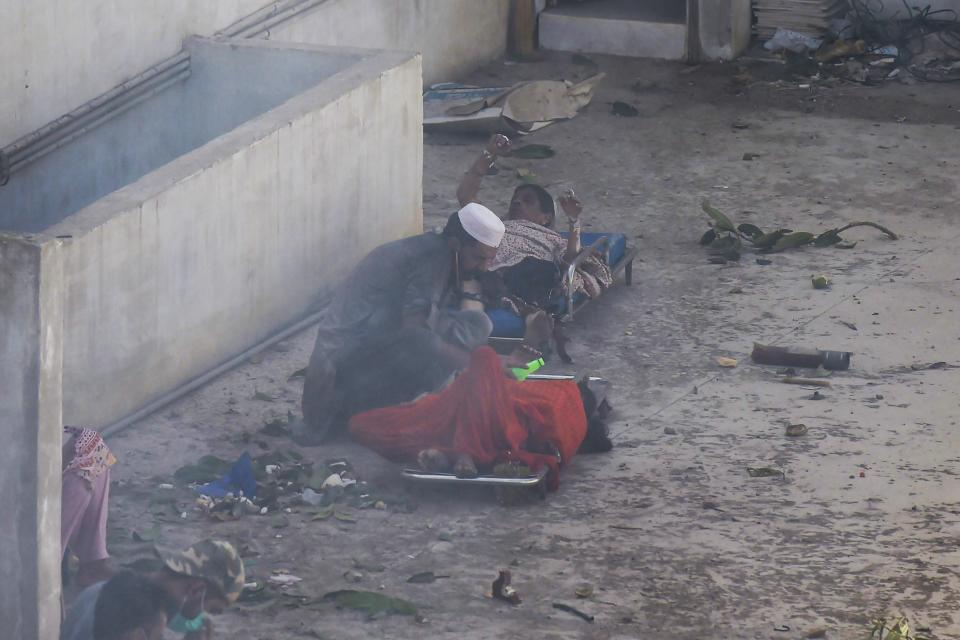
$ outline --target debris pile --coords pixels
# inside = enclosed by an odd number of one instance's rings
[[[877,84],[896,79],[907,83],[919,81],[946,82],[960,81],[960,15],[952,9],[932,10],[906,6],[889,16],[880,14],[876,6],[863,0],[850,0],[850,11],[845,18],[826,9],[834,4],[826,0],[819,2],[791,2],[787,0],[761,0],[757,10],[759,35],[768,39],[763,46],[768,50],[783,56],[792,75],[809,77],[811,82],[834,78],[862,84]],[[782,7],[777,14],[766,9],[770,4]],[[811,11],[819,17],[815,19],[809,17]],[[773,22],[764,22],[769,17]]]
[[[847,0],[754,0],[754,12],[756,16],[755,33],[762,38],[770,38],[775,32],[789,29],[798,32],[827,33],[832,21],[842,18],[847,12]]]
[[[366,482],[358,480],[349,461],[342,459],[330,459],[320,463],[305,460],[296,452],[272,451],[254,458],[245,452],[232,464],[213,455],[203,456],[197,463],[183,466],[173,476],[182,483],[192,485],[199,496],[194,505],[212,519],[222,521],[238,519],[248,515],[264,515],[275,512],[289,512],[304,505],[320,508],[313,519],[325,519],[330,515],[339,520],[354,521],[342,507],[386,509],[386,502],[372,494]]]

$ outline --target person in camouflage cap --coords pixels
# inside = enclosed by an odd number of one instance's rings
[[[245,579],[244,566],[238,552],[230,543],[217,540],[203,540],[182,551],[155,550],[164,567],[153,576],[155,582],[163,588],[178,608],[168,616],[168,628],[184,635],[185,640],[205,640],[212,637],[212,625],[206,613],[218,614],[236,601],[244,587]]]
[[[236,549],[229,543],[216,540],[204,540],[182,551],[155,550],[163,566],[157,571],[147,575],[139,575],[128,572],[86,587],[71,606],[61,628],[60,640],[93,640],[97,638],[162,637],[164,622],[168,629],[183,635],[184,640],[210,640],[213,636],[213,626],[206,614],[219,613],[236,601],[244,587],[245,576],[243,563]],[[167,615],[150,615],[162,611]]]

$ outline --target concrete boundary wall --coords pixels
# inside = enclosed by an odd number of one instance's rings
[[[0,118],[0,148],[90,100],[180,50],[183,39],[194,34],[209,36],[268,4],[265,0],[84,0],[5,0],[0,23]],[[510,0],[327,0],[322,5],[266,33],[267,39],[333,46],[361,47],[422,52],[424,60],[424,82],[449,80],[503,54],[505,49]]]
[[[307,312],[317,292],[340,276],[375,245],[422,231],[422,114],[420,57],[415,54],[364,51],[366,58],[296,97],[119,190],[45,231],[51,236],[73,236],[65,252],[66,289],[64,375],[64,420],[69,423],[100,425],[116,420],[254,344]],[[272,48],[292,46],[298,49],[343,54],[344,50],[247,40],[237,43],[200,42],[201,46]]]
[[[43,242],[24,237],[0,235],[0,443],[0,539],[3,548],[0,557],[0,618],[3,638],[58,638],[60,611],[61,371],[62,341],[62,243],[56,239]]]
[[[752,10],[750,0],[690,0],[699,4],[699,29],[702,52],[706,59],[717,60],[730,60],[736,58],[749,46],[751,37]]]

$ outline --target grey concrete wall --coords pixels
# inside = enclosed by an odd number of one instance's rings
[[[180,50],[184,38],[191,34],[210,34],[267,3],[263,0],[85,0],[3,0],[0,24],[0,103],[0,147],[103,93],[119,83]]]
[[[100,425],[117,419],[259,341],[306,312],[317,292],[340,276],[374,246],[422,230],[422,114],[420,58],[414,54],[380,53],[349,67],[280,106],[147,175],[48,229],[46,233],[74,237],[65,254],[66,287],[64,377],[64,419],[71,423]],[[269,49],[279,45],[261,41],[245,41],[244,48]],[[316,48],[298,44],[305,52]]]
[[[479,66],[504,54],[511,0],[331,0],[318,10],[278,28],[270,35],[271,39],[335,46],[348,46],[421,52],[423,59],[423,80],[426,84],[453,80]]]
[[[729,60],[735,58],[749,46],[751,34],[751,0],[696,0],[699,4],[700,38],[703,56],[707,59]]]
[[[191,52],[191,76],[186,80],[178,83],[14,174],[7,185],[0,189],[0,231],[39,232],[108,194],[280,104],[361,59],[364,55],[291,48],[213,46],[201,40],[188,41],[186,49]]]
[[[3,638],[54,640],[58,636],[60,615],[60,494],[61,400],[62,256],[57,241],[40,244],[21,237],[0,235],[0,443],[0,555],[0,618]]]
[[[0,18],[0,111],[0,147],[66,113],[181,49],[182,40],[190,34],[210,35],[267,4],[266,0],[141,0],[133,1],[107,0],[4,0]],[[402,50],[423,52],[425,82],[450,79],[504,53],[510,0],[329,0],[316,10],[295,22],[276,28],[269,38],[316,44]]]

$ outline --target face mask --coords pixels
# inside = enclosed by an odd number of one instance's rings
[[[182,610],[186,597],[182,603],[180,609],[167,623],[167,628],[177,633],[184,634],[196,632],[203,629],[205,617],[204,607],[205,589],[201,596],[201,603],[199,615],[191,619],[187,619],[182,616]]]
[[[179,613],[168,621],[167,628],[176,633],[185,634],[200,631],[204,628],[205,613],[201,612],[199,615],[192,619],[186,619]]]

